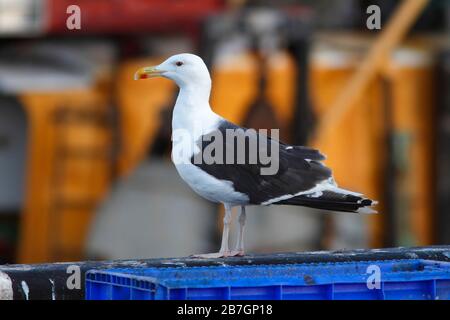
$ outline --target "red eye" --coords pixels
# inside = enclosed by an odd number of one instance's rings
[[[177,63],[176,61],[176,66],[182,66],[183,64],[183,62],[179,61]]]

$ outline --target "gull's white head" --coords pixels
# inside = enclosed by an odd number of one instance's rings
[[[145,67],[138,70],[135,74],[135,80],[157,77],[164,77],[173,80],[181,89],[190,86],[198,86],[210,88],[211,84],[210,74],[203,60],[197,55],[186,53],[181,54],[173,55],[159,65],[150,67]]]

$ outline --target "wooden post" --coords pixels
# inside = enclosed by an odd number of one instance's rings
[[[317,128],[317,136],[323,137],[330,133],[340,121],[346,113],[348,113],[365,91],[365,89],[377,72],[382,66],[387,54],[400,42],[430,0],[404,0],[379,37],[374,44],[358,69],[350,80],[348,84],[342,92],[337,98],[333,106],[327,114],[321,119]],[[313,145],[319,140],[316,136]]]
[[[0,300],[6,299],[21,300],[81,300],[85,298],[85,273],[89,270],[120,268],[165,268],[169,267],[186,268],[198,266],[240,266],[300,264],[367,261],[391,260],[418,259],[445,261],[450,262],[449,252],[450,246],[436,246],[432,247],[402,248],[393,248],[370,250],[361,249],[357,250],[326,252],[328,251],[311,252],[267,254],[261,255],[247,255],[243,257],[234,257],[214,259],[199,259],[187,257],[135,260],[97,261],[25,265],[0,265]],[[74,276],[78,271],[81,278],[79,287],[71,288],[67,286],[69,278]]]

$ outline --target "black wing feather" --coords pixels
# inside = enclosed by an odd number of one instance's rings
[[[192,156],[191,162],[202,170],[218,179],[223,180],[231,181],[235,190],[248,195],[249,199],[249,204],[259,204],[275,198],[290,194],[294,194],[311,189],[318,183],[331,177],[331,170],[318,161],[326,159],[319,151],[311,148],[299,146],[290,146],[272,139],[263,135],[256,135],[246,138],[246,152],[251,139],[267,139],[267,147],[270,151],[271,144],[276,143],[279,149],[279,169],[277,173],[273,175],[261,175],[261,168],[265,166],[259,161],[255,164],[249,164],[248,157],[246,159],[245,164],[225,164],[226,157],[226,153],[231,151],[232,147],[236,152],[236,144],[227,144],[224,140],[225,146],[223,149],[223,164],[217,163],[209,164],[203,163],[197,163],[194,160],[195,155]],[[224,120],[217,129],[224,138],[226,135],[226,130],[240,130],[241,134],[246,133],[248,129],[242,128]],[[217,132],[212,132],[206,136],[201,141],[197,141],[197,144],[202,151],[211,143],[213,143]]]

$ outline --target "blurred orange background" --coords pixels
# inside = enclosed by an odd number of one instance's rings
[[[335,179],[341,187],[364,193],[379,201],[378,215],[367,217],[350,214],[332,214],[304,208],[279,206],[249,209],[247,244],[250,252],[290,251],[450,244],[450,104],[449,99],[450,31],[450,1],[429,1],[398,43],[385,56],[358,97],[335,123],[328,134],[321,134],[321,121],[328,115],[381,36],[400,4],[396,1],[258,1],[180,0],[167,2],[156,0],[110,1],[0,0],[0,221],[0,263],[20,263],[99,259],[179,256],[213,249],[217,246],[222,212],[218,206],[199,198],[180,179],[170,161],[170,118],[177,92],[175,85],[166,79],[134,81],[133,74],[140,67],[157,64],[174,53],[193,52],[203,57],[211,72],[213,83],[211,104],[215,112],[240,125],[258,128],[279,128],[283,139],[291,143],[315,145],[327,156],[326,164],[333,169]],[[377,4],[381,10],[380,31],[367,29],[367,6]],[[74,13],[66,11],[73,3],[80,8],[80,29],[68,29],[66,22]]]

